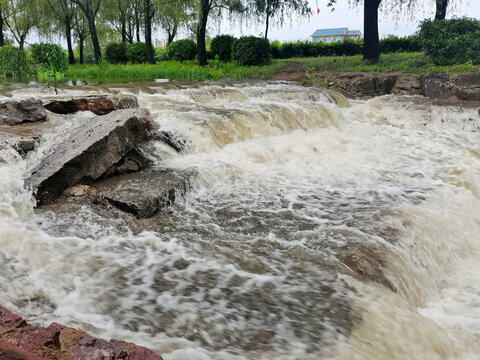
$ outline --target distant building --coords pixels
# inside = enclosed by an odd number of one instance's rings
[[[362,36],[361,30],[354,30],[350,31],[345,26],[344,28],[340,28],[322,29],[316,30],[312,37],[312,41],[315,42],[331,43],[341,41],[348,39],[356,40],[360,40]]]

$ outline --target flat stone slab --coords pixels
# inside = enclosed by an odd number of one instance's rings
[[[105,115],[115,110],[134,108],[138,108],[138,102],[136,96],[121,95],[117,96],[103,95],[94,95],[78,98],[57,98],[44,100],[44,105],[45,109],[58,114],[69,114],[81,111],[91,111],[97,115]]]
[[[47,113],[40,100],[31,99],[19,100],[21,101],[9,100],[0,102],[0,125],[8,125],[12,126],[26,122],[32,122],[45,121],[47,118]]]
[[[145,218],[153,216],[157,212],[173,203],[178,195],[183,195],[187,190],[192,173],[182,173],[170,170],[144,170],[138,172],[125,174],[112,177],[101,181],[93,185],[97,190],[99,198],[103,199],[112,205],[139,218]]]
[[[27,187],[33,188],[36,192],[36,198],[39,205],[50,203],[62,194],[64,190],[79,183],[88,184],[99,178],[109,170],[114,164],[118,163],[127,152],[153,138],[156,131],[156,127],[148,110],[134,109],[118,110],[100,118],[93,118],[86,122],[82,128],[70,135],[57,145],[54,150],[39,163],[25,181]]]

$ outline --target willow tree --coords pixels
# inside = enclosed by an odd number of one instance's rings
[[[155,59],[152,41],[152,24],[156,9],[154,5],[153,0],[144,0],[144,25],[145,35],[146,53],[146,57],[147,61],[151,64],[155,64]]]
[[[133,43],[132,24],[134,18],[134,8],[133,3],[129,0],[103,0],[101,12],[102,16],[114,29],[120,33],[123,43]]]
[[[63,34],[65,37],[67,43],[68,57],[70,65],[75,63],[72,42],[72,34],[74,25],[74,21],[76,13],[78,9],[76,4],[73,3],[69,0],[46,0],[45,4],[44,13],[45,20],[53,20],[60,25],[63,30]],[[51,28],[51,24],[50,21],[47,21],[46,27]]]
[[[8,3],[8,8],[9,16],[4,18],[6,24],[20,48],[23,49],[28,33],[37,25],[39,18],[39,10],[37,0],[10,0]]]
[[[90,35],[94,52],[95,62],[99,63],[101,59],[101,49],[99,43],[96,26],[96,17],[100,8],[101,0],[69,0],[74,4],[78,5],[84,14],[88,24]]]
[[[194,7],[194,0],[186,0],[182,1],[159,1],[158,15],[157,15],[159,23],[164,30],[167,34],[167,45],[173,42],[175,38],[180,27],[184,25],[189,21],[192,16],[192,11]]]
[[[448,0],[435,0],[436,2],[436,7],[435,20],[441,20],[445,19],[446,15],[447,8],[448,4]]]
[[[78,45],[79,53],[79,63],[82,64],[84,63],[84,54],[85,42],[88,37],[89,33],[89,29],[88,22],[85,17],[83,13],[78,12],[75,14],[74,29],[74,36]]]
[[[208,19],[212,11],[216,10],[220,11],[225,10],[231,13],[236,12],[240,13],[245,11],[246,9],[242,0],[196,0],[197,2],[198,21],[196,34],[197,38],[197,58],[199,65],[204,66],[208,65],[206,47],[206,31]]]
[[[288,13],[289,18],[293,13],[302,16],[310,15],[311,11],[308,0],[253,0],[253,4],[254,13],[260,17],[264,17],[265,21],[265,39],[268,39],[268,34],[270,23],[272,19],[277,18],[282,24],[283,22],[285,13],[289,12]]]
[[[8,3],[8,1],[6,0],[0,0],[0,47],[5,45],[4,30],[5,22],[5,18],[7,13],[6,11]]]

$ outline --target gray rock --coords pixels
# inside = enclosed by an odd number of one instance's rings
[[[99,178],[123,157],[127,152],[152,138],[156,130],[155,125],[148,111],[136,109],[119,110],[103,117],[101,121],[92,118],[78,131],[72,134],[63,141],[37,165],[30,176],[26,180],[26,186],[36,190],[36,198],[40,205],[51,202],[61,195],[64,190],[79,183],[88,184]]]
[[[188,141],[183,135],[176,133],[168,131],[160,131],[155,135],[154,139],[160,141],[161,141],[168,145],[174,149],[178,152],[182,152],[188,148]]]
[[[480,88],[460,88],[456,90],[456,95],[458,99],[468,101],[480,101]]]
[[[450,78],[448,74],[443,72],[434,73],[428,74],[422,77],[421,82],[421,94],[428,97],[441,100],[450,99],[452,95],[451,92]]]
[[[6,101],[0,103],[0,124],[13,125],[19,124],[25,122],[32,122],[45,121],[47,118],[47,112],[43,107],[41,101],[32,99],[26,99],[28,100],[14,101]]]
[[[480,73],[466,73],[468,74],[463,74],[459,76],[456,82],[456,85],[460,87],[480,87]]]
[[[97,190],[100,197],[119,209],[132,214],[139,218],[144,218],[151,217],[160,210],[170,205],[175,201],[177,194],[184,194],[187,190],[191,174],[177,172],[169,170],[146,170],[112,177],[101,181],[94,185]]]
[[[355,78],[352,82],[350,86],[350,90],[360,95],[365,96],[376,96],[381,95],[390,94],[392,89],[395,84],[398,75],[376,75],[374,76],[368,76]]]
[[[11,145],[22,157],[26,157],[27,153],[34,150],[38,146],[39,138],[22,138],[15,140]]]

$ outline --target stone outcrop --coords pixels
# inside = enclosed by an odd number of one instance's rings
[[[2,102],[0,102],[0,125],[15,125],[20,124],[26,122],[32,122],[45,121],[47,118],[47,113],[43,106],[41,100],[27,99],[25,100],[15,101],[11,100]]]
[[[77,131],[66,138],[48,155],[38,164],[26,180],[26,186],[33,188],[36,192],[36,197],[39,204],[46,204],[56,199],[66,189],[79,183],[88,184],[104,175],[112,166],[120,161],[126,153],[154,137],[156,129],[148,111],[137,109],[128,109],[126,110],[119,110],[105,116],[100,121],[96,118],[88,121]]]
[[[83,331],[66,327],[60,324],[54,323],[47,327],[32,326],[19,316],[0,306],[0,359],[11,360],[98,360],[102,359],[109,360],[162,360],[161,356],[143,347],[130,343],[113,339],[109,341],[95,338]]]
[[[112,177],[101,181],[94,184],[98,198],[106,201],[110,204],[124,211],[132,214],[138,218],[145,218],[150,217],[159,211],[172,204],[175,200],[177,195],[183,195],[187,190],[189,182],[190,174],[177,172],[168,170],[155,170],[151,169]]]
[[[421,84],[421,94],[430,98],[435,99],[445,100],[451,98],[451,89],[450,78],[448,74],[443,72],[433,73],[427,74],[422,77]]]
[[[364,96],[368,94],[368,96],[377,96],[381,95],[390,94],[393,87],[397,79],[398,75],[384,75],[370,76],[366,75],[366,76],[355,78],[350,85],[349,90],[359,95]]]
[[[58,99],[46,100],[44,105],[45,109],[58,114],[69,114],[81,111],[91,111],[98,115],[105,115],[115,110],[134,108],[138,108],[138,102],[136,96],[123,96],[92,95],[80,98]]]

